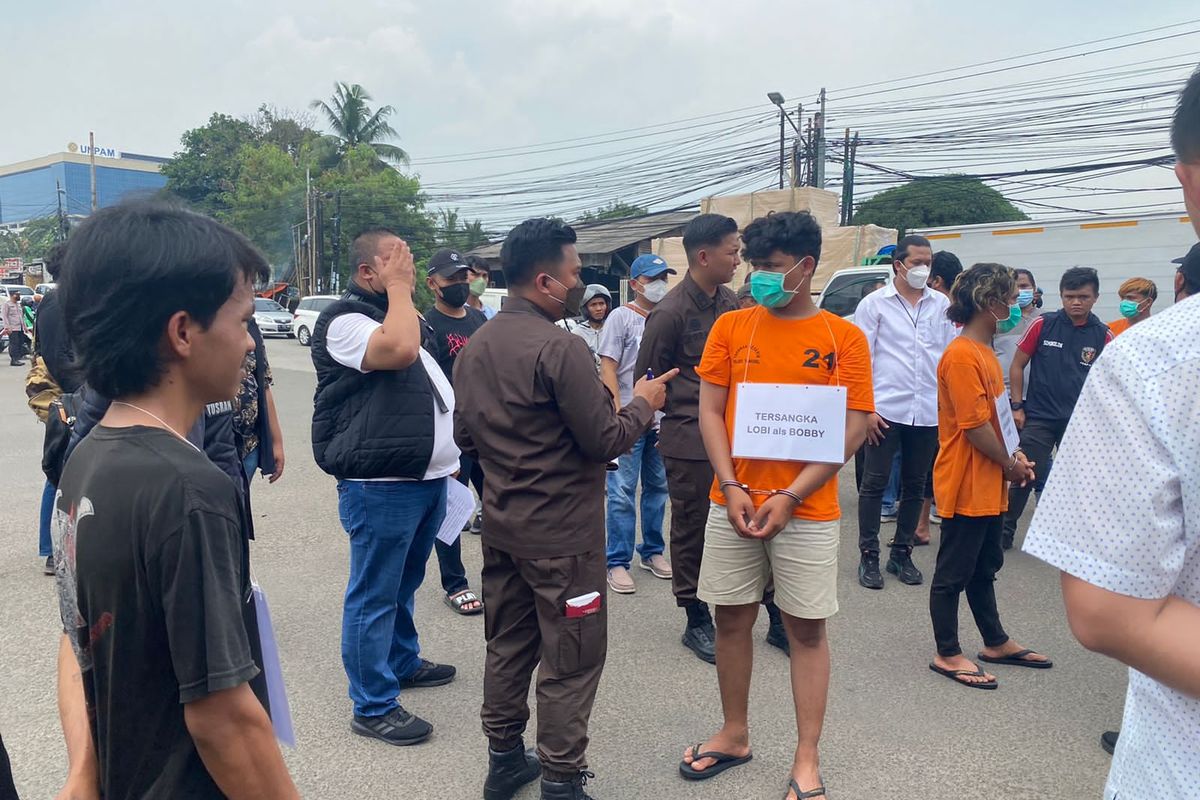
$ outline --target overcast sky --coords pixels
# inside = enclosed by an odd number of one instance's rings
[[[334,80],[362,83],[379,102],[395,105],[394,124],[424,181],[433,182],[493,173],[522,164],[420,164],[439,155],[553,141],[761,104],[768,113],[767,90],[810,101],[821,85],[846,87],[1049,48],[1200,17],[1194,0],[1166,0],[1137,4],[1111,1],[985,4],[940,1],[810,3],[757,0],[504,0],[453,2],[271,0],[164,3],[159,0],[6,2],[0,26],[7,76],[0,117],[0,165],[45,155],[96,132],[97,144],[133,152],[170,156],[184,130],[199,125],[214,111],[245,116],[263,102],[299,109],[330,94]],[[1200,36],[1174,46],[1177,52],[1200,51]]]

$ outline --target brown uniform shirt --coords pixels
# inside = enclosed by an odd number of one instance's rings
[[[739,308],[735,293],[725,286],[719,286],[715,297],[709,297],[695,282],[689,273],[654,309],[647,319],[634,372],[634,376],[644,376],[649,369],[658,376],[673,368],[679,368],[680,374],[667,384],[667,399],[660,427],[659,448],[661,454],[668,457],[693,460],[707,460],[698,422],[700,381],[695,368],[700,362],[710,330],[720,315]]]
[[[614,410],[612,398],[596,373],[593,356],[583,339],[557,326],[533,303],[511,295],[502,311],[476,332],[458,357],[454,369],[455,404],[454,437],[464,453],[480,462],[485,473],[483,544],[530,560],[605,551],[605,463],[630,449],[651,425],[654,413],[644,399],[636,398],[618,413]]]

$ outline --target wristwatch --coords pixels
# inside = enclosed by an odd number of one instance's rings
[[[1022,410],[1024,406],[1024,402],[1016,401],[1010,401],[1010,406],[1012,411],[1017,411]]]

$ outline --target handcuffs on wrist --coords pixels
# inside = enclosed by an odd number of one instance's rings
[[[765,490],[751,489],[748,485],[735,480],[725,480],[719,482],[719,487],[724,494],[724,489],[728,486],[732,486],[740,489],[750,495],[764,495],[768,497],[773,497],[779,495],[784,495],[789,497],[798,505],[802,504],[803,498],[789,489]]]

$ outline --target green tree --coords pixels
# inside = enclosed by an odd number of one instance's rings
[[[593,212],[585,212],[579,218],[578,222],[594,222],[632,217],[643,216],[649,213],[648,209],[637,205],[615,200]]]
[[[58,241],[59,225],[56,215],[29,220],[19,232],[9,231],[0,231],[0,258],[20,257],[27,262],[39,259]]]
[[[437,214],[437,230],[439,245],[463,252],[473,249],[488,242],[490,237],[484,228],[481,220],[467,221],[461,219],[457,209],[452,210],[442,209]]]
[[[161,171],[167,178],[166,191],[186,201],[195,209],[215,216],[228,210],[228,195],[237,183],[243,146],[258,143],[258,134],[248,122],[215,112],[206,125],[187,131],[181,139],[182,149],[174,154],[173,158],[162,166]]]
[[[425,209],[426,199],[417,180],[390,169],[381,171],[376,168],[377,157],[373,148],[366,144],[350,149],[337,169],[322,173],[316,181],[318,189],[324,196],[326,224],[326,256],[331,259],[333,250],[332,225],[328,224],[340,196],[341,213],[340,272],[344,283],[349,274],[349,247],[355,235],[368,227],[382,226],[395,231],[409,243],[415,257],[419,262],[427,259],[438,247],[436,225]]]
[[[387,120],[396,111],[392,106],[386,105],[372,111],[369,104],[373,97],[360,85],[337,82],[330,102],[315,100],[310,104],[312,108],[324,114],[335,136],[342,144],[344,154],[361,145],[367,145],[380,160],[407,164],[409,160],[408,154],[398,146],[385,143],[381,140],[398,138],[398,134]]]
[[[290,155],[275,144],[265,143],[243,146],[239,156],[236,183],[225,199],[227,210],[220,214],[224,220],[251,239],[265,253],[272,264],[287,263],[292,256],[291,224],[303,217],[305,182],[303,172]]]
[[[854,225],[872,224],[898,229],[902,236],[906,231],[916,228],[1026,220],[1027,216],[995,190],[978,180],[964,175],[943,176],[917,179],[909,183],[880,192],[859,205],[853,220]]]

